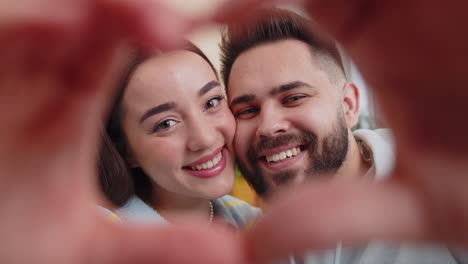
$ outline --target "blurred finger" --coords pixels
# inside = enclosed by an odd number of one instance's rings
[[[389,184],[346,184],[340,183],[323,185],[314,183],[289,191],[272,201],[271,206],[264,216],[247,235],[248,244],[252,258],[261,263],[287,256],[292,253],[302,253],[308,249],[320,249],[334,247],[339,240],[345,243],[361,243],[375,239],[409,239],[414,240],[423,239],[427,233],[428,224],[425,217],[425,210],[418,197],[399,185]]]
[[[118,27],[140,45],[145,48],[150,49],[158,48],[159,49],[167,49],[176,47],[182,43],[184,37],[196,27],[200,25],[201,20],[190,18],[165,5],[161,1],[151,0],[135,1],[119,0],[100,0],[99,8],[103,13],[108,15],[115,24],[114,26]]]
[[[214,21],[219,23],[226,24],[237,22],[245,22],[251,17],[255,14],[255,9],[259,7],[260,5],[275,2],[271,0],[241,0],[239,1],[226,1],[217,11],[213,18]]]
[[[67,24],[71,22],[73,23],[78,20],[82,20],[85,13],[81,12],[87,7],[89,1],[59,0],[24,0],[20,1],[12,0],[2,0],[0,3],[0,29],[3,29],[8,26],[20,24],[36,24],[44,22],[45,23],[56,23]]]
[[[220,263],[233,264],[246,263],[246,259],[240,239],[233,233],[223,230],[210,228],[202,225],[180,226],[126,226],[121,224],[102,227],[100,233],[101,237],[97,243],[99,243],[92,246],[96,249],[92,263],[156,263],[165,263],[169,264],[188,263],[211,263],[216,264]]]

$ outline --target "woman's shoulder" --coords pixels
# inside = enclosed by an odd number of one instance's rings
[[[112,222],[117,222],[121,221],[120,217],[118,216],[113,212],[111,210],[99,205],[97,205],[97,209],[100,215],[101,215],[106,219]]]
[[[261,215],[261,209],[253,206],[244,201],[229,195],[224,196],[219,198],[212,201],[216,213],[221,216],[227,221],[235,225],[240,228],[246,228],[250,226],[255,220],[255,219]]]
[[[129,198],[127,202],[120,207],[112,211],[108,209],[98,205],[99,212],[104,215],[104,217],[112,221],[128,222],[133,223],[166,223],[166,221],[153,209],[149,206],[141,199],[138,196],[134,195]]]

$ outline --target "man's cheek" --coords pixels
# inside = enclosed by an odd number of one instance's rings
[[[242,130],[238,125],[236,129],[236,133],[234,137],[233,143],[236,154],[237,155],[242,155],[246,148],[244,147],[249,143],[245,142],[245,138],[244,134]]]

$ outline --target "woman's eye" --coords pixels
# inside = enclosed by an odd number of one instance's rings
[[[205,106],[206,110],[207,109],[213,108],[220,104],[221,101],[224,97],[217,96],[219,97],[215,97],[208,100]]]
[[[157,132],[161,130],[165,130],[177,124],[176,120],[168,119],[159,123],[154,127],[153,132]]]

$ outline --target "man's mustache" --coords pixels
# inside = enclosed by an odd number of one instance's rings
[[[293,143],[299,145],[309,145],[317,143],[317,137],[310,133],[306,132],[302,132],[298,134],[284,134],[272,137],[264,138],[257,143],[254,148],[255,153],[258,153],[264,150],[272,149],[274,148]]]

